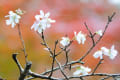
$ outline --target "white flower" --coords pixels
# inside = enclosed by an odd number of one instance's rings
[[[93,58],[99,58],[100,56],[100,59],[103,59],[103,55],[107,55],[109,53],[109,49],[108,49],[105,47],[101,47],[101,49],[95,52],[93,56],[95,57]]]
[[[79,76],[80,74],[85,75],[87,75],[89,71],[90,73],[91,69],[87,67],[81,66],[72,74],[75,76]]]
[[[97,32],[96,30],[96,34],[100,35],[101,37],[103,34],[102,30],[98,30]]]
[[[67,37],[62,37],[62,40],[60,42],[63,46],[67,46],[70,42],[70,39]]]
[[[109,56],[109,58],[113,60],[116,56],[118,54],[117,50],[114,49],[114,45],[113,44],[110,50],[109,48],[109,52],[104,55]]]
[[[103,54],[101,50],[97,51],[96,51],[93,56],[95,57],[93,58],[97,58],[100,57],[100,59],[103,59]]]
[[[24,10],[23,12],[19,7],[16,11],[17,14],[19,15],[23,15],[24,14]]]
[[[100,57],[100,59],[103,59],[103,55],[109,56],[109,58],[113,60],[116,56],[118,54],[117,50],[114,49],[114,45],[112,45],[111,49],[107,49],[106,47],[101,47],[101,50],[95,52],[93,56],[96,58]]]
[[[101,47],[101,50],[104,55],[107,55],[109,53],[109,49],[108,49],[105,47]]]
[[[9,15],[5,16],[6,17],[10,17],[8,18],[10,19],[6,20],[6,24],[9,25],[11,24],[13,29],[18,22],[19,24],[19,21],[21,17],[22,16],[20,16],[12,11],[9,11]]]
[[[55,20],[53,20],[49,18],[50,14],[49,12],[45,14],[44,13],[41,9],[40,11],[40,15],[36,15],[35,18],[36,20],[31,28],[32,30],[34,28],[35,31],[39,30],[37,31],[40,33],[43,31],[41,30],[45,30],[47,28],[51,27],[51,23],[55,23]]]
[[[44,21],[45,20],[38,20],[40,21],[35,21],[31,28],[32,30],[34,27],[34,31],[38,31],[39,33],[43,32],[41,31],[46,29],[46,25]]]
[[[83,45],[86,40],[86,35],[84,34],[80,31],[77,35],[76,32],[74,32],[75,38],[79,44],[82,43]]]

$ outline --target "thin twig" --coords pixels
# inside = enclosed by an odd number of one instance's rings
[[[97,69],[100,65],[104,59],[100,59],[100,60],[94,69],[92,73],[93,75]]]
[[[45,40],[44,36],[44,32],[42,30],[41,36],[37,31],[37,34],[41,37],[43,42],[42,45],[43,45],[47,48],[51,55],[53,55],[53,52],[52,51],[47,44],[47,42]]]
[[[73,76],[67,77],[70,79],[83,77],[96,76],[107,76],[112,77],[116,77],[120,76],[120,74],[113,74],[101,73],[93,73],[95,74],[90,74],[77,76]]]
[[[23,49],[24,54],[26,63],[27,63],[28,59],[27,61],[27,55],[25,45],[23,38],[21,33],[20,24],[18,24],[18,28],[19,38],[20,38]]]
[[[53,70],[55,62],[55,58],[56,56],[55,55],[56,51],[56,47],[58,43],[58,39],[56,42],[55,40],[55,44],[54,51],[52,57],[53,58],[52,65],[51,72],[49,76],[50,77],[51,77],[53,73]]]
[[[101,36],[100,37],[96,42],[95,44],[96,44],[101,40],[107,29],[109,25],[112,21],[112,19],[115,15],[116,14],[115,11],[112,15],[112,16],[109,17],[108,15],[108,21],[103,32],[103,35]]]
[[[69,50],[65,50],[66,58],[66,62],[65,64],[66,66],[69,60],[68,54],[70,50],[69,48]]]
[[[55,55],[58,56],[59,55],[69,47],[73,42],[73,40],[71,40],[69,44],[63,48],[62,47],[61,51],[60,51]]]
[[[38,74],[31,71],[29,71],[29,75],[33,76],[31,78],[38,78],[43,79],[54,80],[58,80],[58,78],[51,77],[43,75]],[[29,77],[28,80],[30,80],[30,79]],[[27,79],[26,79],[26,80],[27,80]]]
[[[76,64],[77,63],[84,64],[84,62],[80,61],[76,60],[78,61],[72,61],[66,64],[69,65]],[[41,74],[41,75],[45,75],[51,72],[51,70],[48,70],[42,73]],[[54,71],[59,70],[61,68],[57,67],[52,70]],[[64,64],[65,65],[61,65],[61,67],[67,68],[68,67]]]
[[[52,56],[53,58],[53,54],[54,54],[51,49],[52,48],[48,48],[50,47],[48,46],[44,37],[44,34],[42,30],[42,34],[41,37],[43,41],[44,46],[47,48]],[[57,63],[61,72],[66,79],[68,80],[67,76],[65,74],[62,69],[62,67],[56,58],[55,56],[54,59]],[[52,73],[54,71],[52,68]]]
[[[57,63],[61,72],[65,78],[67,80],[69,80],[67,76],[64,72],[60,63],[56,60]]]
[[[94,37],[91,31],[88,27],[86,23],[86,21],[84,24],[90,35],[90,36],[94,47],[95,45]]]
[[[99,38],[95,43],[95,45],[92,45],[90,49],[87,51],[85,55],[84,55],[79,59],[80,61],[84,59],[93,49],[100,41],[104,35],[108,27],[112,20],[112,19],[115,15],[115,13],[113,13],[111,17],[108,18],[108,21],[103,32],[103,35],[99,37]]]

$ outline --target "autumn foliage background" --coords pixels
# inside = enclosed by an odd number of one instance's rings
[[[88,66],[93,69],[98,61],[100,59],[94,59],[92,55],[96,51],[102,47],[100,46],[104,46],[108,48],[109,48],[114,44],[116,49],[118,50],[118,54],[116,58],[113,60],[111,60],[107,57],[103,57],[105,58],[104,62],[99,68],[96,72],[105,73],[120,73],[120,68],[119,70],[120,64],[120,54],[119,56],[120,50],[120,6],[109,3],[109,0],[0,0],[0,76],[7,79],[8,80],[15,80],[18,78],[19,74],[18,68],[12,59],[12,54],[18,52],[19,54],[18,58],[23,66],[25,62],[23,53],[21,50],[22,45],[21,45],[16,26],[13,30],[11,26],[7,26],[5,22],[6,18],[3,16],[7,15],[10,10],[15,10],[19,8],[27,12],[22,16],[22,18],[20,21],[20,26],[22,30],[23,39],[25,40],[26,50],[28,55],[28,59],[33,62],[32,63],[32,71],[34,71],[40,73],[46,70],[51,68],[51,60],[53,60],[49,57],[49,53],[42,48],[44,48],[40,43],[41,41],[39,37],[36,33],[35,31],[30,29],[35,20],[34,15],[39,14],[39,10],[42,10],[46,12],[50,12],[51,14],[51,18],[57,21],[53,25],[52,23],[52,27],[46,30],[45,31],[45,36],[47,41],[50,46],[50,47],[54,47],[54,41],[58,39],[60,41],[62,36],[68,35],[71,39],[74,35],[73,31],[78,31],[82,30],[84,33],[88,34],[88,33],[84,25],[84,22],[86,22],[91,30],[94,32],[100,29],[102,29],[103,30],[107,21],[107,16],[111,15],[114,11],[115,12],[117,13],[105,34],[103,38],[100,42],[93,50],[84,60],[86,66]],[[87,40],[84,45],[80,44],[80,45],[75,42],[70,46],[71,50],[69,56],[70,56],[70,60],[76,60],[80,58],[89,48],[92,43],[92,41],[87,36]],[[64,54],[63,54],[58,57],[57,57],[61,63],[63,63],[65,59]],[[55,76],[59,77],[61,75],[59,72],[55,72],[56,74]],[[96,80],[96,77],[93,78]],[[74,70],[70,72],[72,73]]]

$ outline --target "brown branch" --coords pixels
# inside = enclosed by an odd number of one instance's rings
[[[93,46],[95,46],[94,36],[91,31],[88,27],[86,23],[86,21],[84,24],[90,35],[91,41],[92,39]]]
[[[52,52],[51,48],[48,47],[50,46],[48,46],[44,37],[44,35],[43,30],[41,35],[40,35],[43,41],[44,46],[47,48],[50,53],[51,56],[52,54],[52,58],[54,54],[56,54]],[[60,70],[64,77],[68,80],[67,76],[65,74],[62,69],[62,67],[56,58],[56,57],[53,58],[57,63],[58,65]],[[53,73],[54,70],[52,68],[51,72],[52,71],[51,73]],[[56,49],[56,46],[55,47]],[[55,51],[55,50],[54,49],[54,51]],[[51,78],[51,75],[50,76]]]
[[[52,65],[51,72],[49,76],[50,78],[52,76],[54,67],[55,61],[55,57],[56,57],[55,55],[56,51],[56,47],[58,43],[58,40],[56,41],[55,42],[54,52],[52,58],[53,58]]]
[[[19,54],[15,53],[17,54],[12,54],[12,57],[15,62],[16,63],[18,68],[19,68],[20,74],[23,72],[23,69],[21,65],[17,59],[17,55]]]
[[[23,49],[24,54],[26,63],[27,63],[28,59],[27,61],[27,55],[25,45],[23,38],[21,33],[20,24],[18,24],[18,28],[19,38],[20,38]]]
[[[92,73],[93,75],[97,69],[100,65],[101,63],[102,65],[102,61],[105,59],[100,59],[100,60],[94,69]]]
[[[16,56],[17,56],[17,54],[13,54],[12,57],[15,62],[17,65],[19,69],[20,73],[20,75],[19,80],[24,80],[25,78],[28,74],[32,64],[31,62],[27,62],[25,68],[26,69],[23,69]]]
[[[69,47],[73,42],[73,40],[71,40],[69,44],[63,48],[61,48],[61,52],[60,50],[56,55],[57,57],[59,55]]]
[[[83,77],[96,76],[102,76],[115,77],[120,77],[120,74],[113,74],[101,73],[93,73],[95,74],[90,74],[77,76],[71,76],[67,78],[71,79]],[[64,80],[64,79],[63,78],[63,80]]]
[[[43,79],[54,80],[58,80],[58,78],[51,77],[43,75],[38,74],[30,71],[29,74],[29,75],[33,76],[25,80],[29,80],[33,78],[38,78]]]
[[[100,41],[103,37],[108,27],[112,20],[112,19],[115,15],[115,13],[113,13],[111,17],[108,18],[108,21],[103,32],[103,35],[99,37],[99,38],[95,43],[95,45],[91,45],[93,46],[87,51],[85,55],[84,55],[78,60],[80,61],[84,59],[93,49]]]
[[[65,50],[66,58],[66,62],[65,64],[66,66],[69,60],[68,53],[70,52],[70,48],[69,50]]]
[[[67,76],[64,72],[62,67],[60,63],[56,60],[57,63],[61,72],[65,78],[67,80],[69,80]]]
[[[31,62],[27,62],[24,70],[20,75],[19,80],[24,80],[25,78],[28,74],[32,64]]]
[[[72,61],[66,64],[69,65],[76,64],[77,63],[84,64],[84,62],[80,61],[76,60],[78,61]],[[51,70],[48,70],[42,73],[41,74],[41,75],[45,75],[51,72]],[[54,71],[59,70],[61,68],[57,67],[52,70]],[[65,65],[61,65],[61,67],[67,68],[68,67],[64,64]]]

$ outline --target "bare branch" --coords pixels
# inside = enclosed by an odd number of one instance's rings
[[[12,54],[12,57],[15,62],[16,63],[18,68],[19,68],[20,74],[23,72],[23,69],[21,65],[17,59],[17,57],[15,57],[19,54]]]
[[[61,72],[65,78],[65,79],[69,80],[67,76],[64,72],[62,67],[60,63],[56,60],[57,63]]]
[[[100,65],[104,59],[100,59],[100,60],[94,69],[92,73],[93,75],[97,69]]]
[[[19,80],[24,80],[25,78],[28,74],[32,64],[31,62],[27,62],[24,70],[20,75]]]
[[[91,31],[88,27],[86,23],[86,21],[84,24],[90,35],[91,41],[92,39],[93,46],[95,46],[94,36]]]
[[[24,56],[25,54],[25,58],[26,64],[28,60],[27,59],[27,55],[25,45],[23,38],[21,33],[20,24],[18,24],[18,31],[21,42],[23,48]]]
[[[52,59],[53,57],[52,65],[51,74],[48,76],[51,77],[53,73],[53,70],[55,62],[55,58],[56,56],[55,55],[56,51],[56,47],[58,43],[58,39],[57,41],[55,41],[54,54],[53,52]]]
[[[55,55],[57,56],[67,49],[72,43],[73,41],[72,39],[69,44],[63,48],[62,47],[61,51],[60,51]]]
[[[79,59],[80,61],[84,59],[93,49],[99,42],[101,40],[105,33],[108,27],[111,22],[113,17],[114,17],[115,13],[113,13],[111,17],[109,17],[108,21],[103,32],[103,35],[99,37],[99,38],[95,43],[95,45],[91,45],[93,46],[84,54],[86,55],[84,55]]]
[[[120,74],[113,74],[101,73],[93,73],[95,74],[90,74],[77,76],[70,76],[69,79],[78,78],[83,77],[96,76],[105,76],[108,77],[106,76],[113,77],[119,77],[120,75]]]
[[[50,77],[43,75],[38,74],[30,71],[29,74],[29,75],[33,76],[30,78],[34,77],[32,78],[38,78],[51,80],[58,80],[58,78]]]

